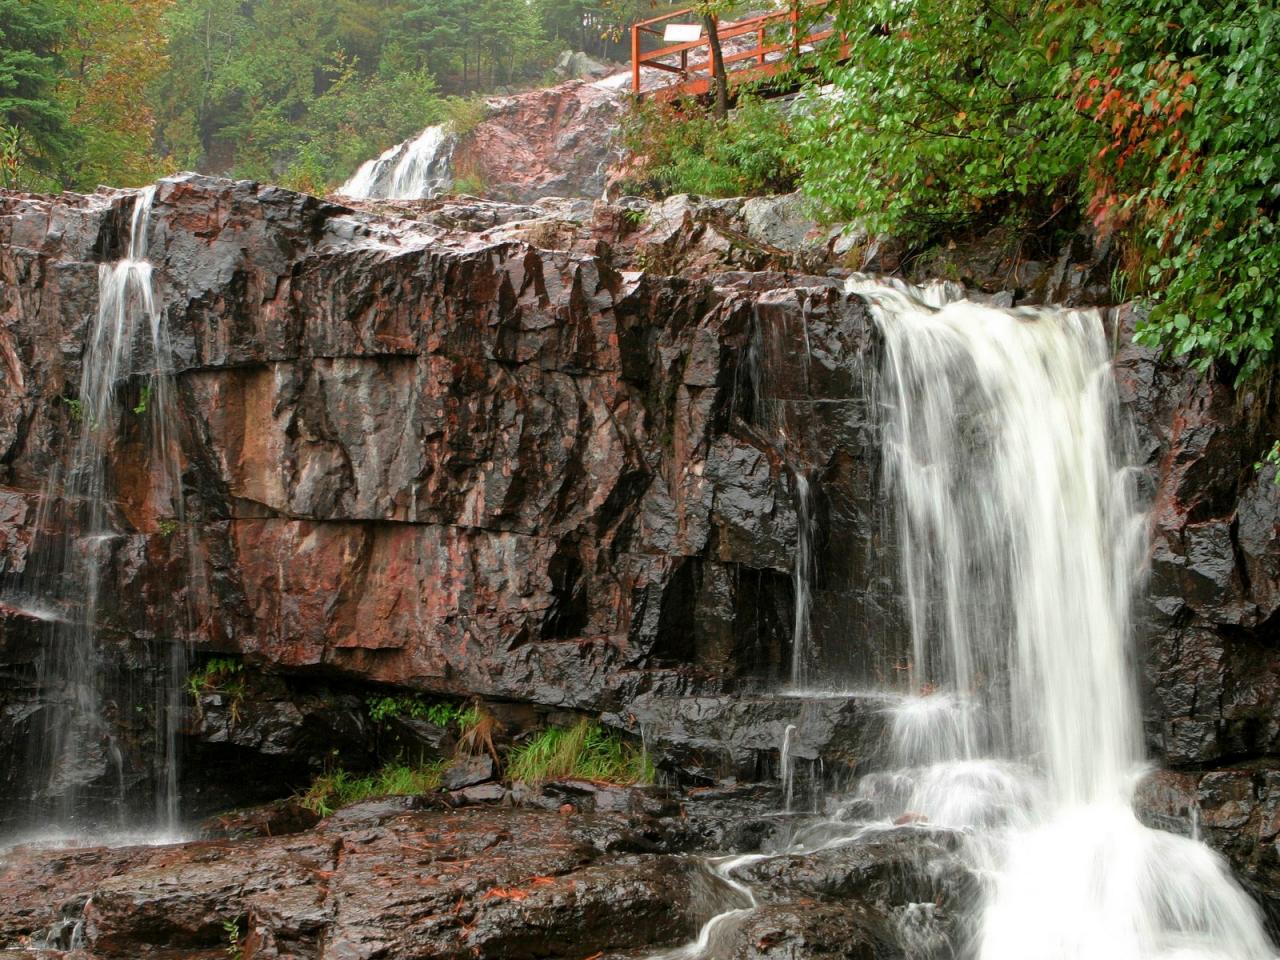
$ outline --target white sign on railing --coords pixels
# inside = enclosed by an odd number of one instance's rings
[[[698,41],[701,37],[703,27],[698,24],[683,24],[671,23],[666,25],[663,40],[669,43],[684,43]]]

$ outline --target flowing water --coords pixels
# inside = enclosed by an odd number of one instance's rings
[[[854,285],[869,296],[886,345],[882,377],[887,472],[897,510],[904,590],[912,631],[912,693],[893,718],[901,758],[916,772],[908,805],[932,823],[971,829],[979,867],[994,880],[977,929],[976,952],[986,960],[1045,958],[1271,957],[1257,910],[1210,851],[1195,841],[1143,827],[1131,810],[1144,759],[1131,650],[1130,605],[1143,564],[1145,519],[1136,506],[1102,323],[1096,313],[1053,309],[1002,310],[872,283]]]
[[[860,278],[849,286],[868,300],[883,339],[879,387],[886,484],[891,493],[901,564],[899,583],[910,626],[907,681],[885,694],[891,759],[859,782],[826,822],[816,822],[778,852],[803,852],[861,840],[903,822],[955,830],[982,892],[959,941],[939,942],[928,904],[913,904],[896,919],[914,957],[959,955],[987,960],[1229,960],[1274,957],[1257,908],[1231,877],[1222,859],[1196,840],[1147,828],[1135,817],[1131,801],[1144,768],[1129,612],[1145,559],[1145,518],[1138,507],[1101,319],[1093,312],[1045,308],[1005,310],[957,299],[955,288],[938,284],[925,290]],[[720,927],[747,908],[728,861],[715,870],[727,883]],[[678,956],[716,957],[708,928]],[[793,730],[787,730],[785,779],[791,794]]]
[[[114,484],[125,459],[118,448],[128,433],[144,437],[145,503],[162,512],[158,522],[172,533],[185,529],[175,430],[172,353],[147,254],[154,186],[122,199],[132,205],[127,253],[120,261],[99,266],[99,305],[81,361],[81,381],[72,408],[78,434],[60,469],[50,478],[37,518],[32,560],[16,605],[45,613],[37,680],[48,697],[34,741],[41,751],[29,763],[33,794],[27,827],[52,833],[136,827],[173,831],[178,819],[178,730],[183,707],[181,687],[187,669],[181,602],[150,626],[155,635],[154,650],[122,654],[129,667],[108,652],[109,638],[101,623],[104,601],[131,545]]]
[[[796,690],[803,690],[810,682],[814,655],[812,649],[811,610],[814,573],[814,542],[816,534],[816,520],[814,516],[812,494],[809,482],[803,471],[794,471],[797,526],[796,554],[793,563],[794,616],[792,645],[792,662],[791,683]]]
[[[453,183],[452,158],[457,139],[444,124],[426,128],[416,139],[392,147],[377,158],[366,162],[357,171],[337,192],[352,199],[432,199],[448,189]]]

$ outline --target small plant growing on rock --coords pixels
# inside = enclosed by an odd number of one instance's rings
[[[438,760],[418,765],[389,763],[372,773],[361,775],[350,773],[340,767],[315,779],[308,789],[297,797],[302,806],[322,817],[329,816],[338,809],[375,797],[394,796],[413,796],[428,793],[439,788],[447,762]]]
[[[240,926],[238,920],[228,920],[223,922],[222,927],[227,943],[225,952],[230,960],[242,960],[243,952],[240,942]]]
[[[153,387],[149,384],[142,387],[139,397],[138,403],[132,408],[132,412],[136,415],[141,416],[147,412],[153,392]]]
[[[496,768],[502,768],[502,762],[495,744],[495,738],[502,730],[502,724],[478,703],[474,702],[470,707],[459,716],[459,726],[461,733],[455,755],[460,758],[488,754],[493,760]]]
[[[441,108],[444,115],[444,121],[449,133],[456,137],[463,137],[470,133],[489,116],[489,107],[482,97],[451,97],[444,101]]]
[[[162,537],[169,538],[178,530],[180,525],[176,518],[162,518],[157,523],[157,530]]]
[[[476,173],[464,173],[454,179],[451,192],[456,195],[476,197],[482,197],[486,191],[486,185],[483,179]]]
[[[202,694],[214,692],[221,693],[229,698],[228,709],[232,726],[239,721],[240,708],[247,691],[247,687],[243,674],[244,668],[242,663],[228,658],[215,658],[208,661],[204,666],[188,675],[185,686],[199,708]]]
[[[508,772],[512,781],[536,784],[549,780],[568,777],[623,785],[653,782],[654,768],[646,753],[623,739],[620,735],[584,718],[571,729],[549,728],[522,746],[514,748],[508,756]]]
[[[1268,465],[1275,465],[1280,468],[1280,440],[1276,440],[1260,461],[1255,464],[1255,470],[1260,471]],[[1280,469],[1277,470],[1272,480],[1276,485],[1280,486]]]
[[[72,420],[78,423],[83,421],[83,402],[77,398],[72,398],[62,397],[61,400],[67,407]]]

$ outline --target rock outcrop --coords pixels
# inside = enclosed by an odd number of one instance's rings
[[[791,669],[799,490],[817,518],[810,655],[825,676],[853,682],[894,678],[906,645],[890,520],[882,487],[874,379],[880,339],[863,301],[842,289],[837,236],[805,227],[767,228],[786,208],[672,201],[651,207],[563,201],[362,205],[362,210],[253,184],[184,176],[160,184],[149,244],[176,358],[186,528],[178,536],[151,490],[145,425],[125,420],[109,477],[121,529],[99,633],[122,671],[139,670],[167,607],[189,608],[195,656],[233,656],[254,678],[241,703],[208,697],[189,722],[186,791],[197,813],[289,792],[333,750],[355,758],[372,750],[363,698],[383,689],[492,701],[518,733],[552,714],[590,713],[653,742],[665,774],[683,784],[775,778],[787,717],[765,697]],[[1198,819],[1275,910],[1280,903],[1275,837],[1277,726],[1280,488],[1252,466],[1280,426],[1275,399],[1246,393],[1129,344],[1128,315],[1119,319],[1116,367],[1152,506],[1152,562],[1140,618],[1149,741],[1168,778],[1149,792],[1148,814],[1174,825]],[[122,255],[132,197],[106,192],[89,198],[0,195],[0,567],[8,591],[22,583],[41,492],[76,431],[72,407],[86,329],[96,311],[98,266]],[[17,800],[23,747],[50,695],[33,669],[42,627],[38,609],[0,605],[0,737],[0,803]],[[856,703],[796,702],[786,708],[809,713],[793,754],[846,776],[874,758],[879,713]],[[322,890],[345,844],[321,831],[297,850],[299,900],[247,905],[281,956],[319,930]],[[91,915],[104,944],[146,942],[144,906],[203,949],[221,913],[170,913],[168,895],[135,879],[94,896]],[[769,923],[818,939],[836,924],[875,944],[883,917],[777,919],[795,906],[771,904],[740,955],[771,957]],[[649,942],[669,941],[690,922],[643,870],[629,880]],[[1068,252],[1042,290],[1090,297],[1095,277]],[[583,933],[576,956],[621,946]],[[491,955],[522,955],[494,925]],[[546,894],[548,917],[581,909]],[[373,844],[406,842],[378,826]],[[290,860],[278,839],[264,861]]]
[[[457,176],[474,178],[483,184],[485,196],[500,200],[524,203],[544,197],[599,197],[603,193],[607,170],[620,157],[620,146],[616,141],[616,131],[626,104],[622,82],[630,78],[623,74],[604,79],[571,81],[557,86],[486,100],[487,117],[462,137],[452,160]]]

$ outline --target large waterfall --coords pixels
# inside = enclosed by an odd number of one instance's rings
[[[178,593],[149,626],[155,638],[153,649],[112,655],[112,632],[102,624],[116,579],[131,549],[130,519],[158,528],[172,551],[180,551],[186,534],[175,431],[172,352],[147,253],[155,186],[118,200],[132,207],[127,252],[118,262],[99,265],[99,305],[82,357],[78,396],[68,401],[78,434],[60,469],[51,476],[41,503],[31,563],[18,604],[45,622],[37,671],[47,698],[29,767],[32,797],[29,826],[77,831],[105,827],[173,831],[178,819],[177,738],[182,709],[181,686],[186,670],[184,604]],[[136,467],[144,479],[129,510],[120,502],[119,477]]]
[[[912,904],[898,915],[896,937],[914,960],[957,956],[986,960],[1261,960],[1275,956],[1258,909],[1232,878],[1222,858],[1197,841],[1140,824],[1132,808],[1133,793],[1145,771],[1131,645],[1130,606],[1145,562],[1146,520],[1138,505],[1103,327],[1098,313],[1048,308],[1001,309],[965,300],[953,284],[923,288],[859,278],[848,286],[868,301],[882,337],[878,400],[886,487],[901,560],[898,582],[909,625],[904,680],[847,695],[882,705],[889,742],[876,769],[774,849],[773,854],[809,854],[916,828],[953,832],[977,889],[961,932],[936,925],[934,904]],[[696,941],[664,957],[709,959],[721,956],[756,900],[733,873],[761,858],[753,854],[711,862],[722,895]],[[811,599],[812,490],[799,471],[794,689],[821,685],[804,650]],[[788,725],[782,746],[786,807],[791,809],[795,725]]]
[[[912,690],[894,713],[902,769],[896,787],[909,812],[933,823],[971,831],[975,866],[994,880],[976,932],[977,954],[986,960],[1189,957],[1256,958],[1272,956],[1256,910],[1215,855],[1197,842],[1141,826],[1130,807],[1134,789],[1144,770],[1128,622],[1132,589],[1143,564],[1145,522],[1134,505],[1109,357],[1097,314],[1066,310],[1000,310],[872,283],[854,285],[870,299],[885,342],[882,378],[886,457],[903,555],[903,585],[912,628]]]

